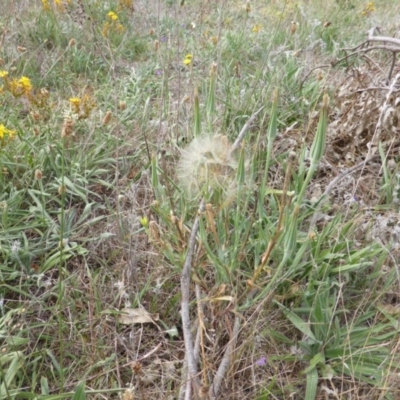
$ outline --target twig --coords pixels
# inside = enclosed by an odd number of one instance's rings
[[[394,45],[400,46],[400,39],[389,37],[373,36],[369,36],[368,39],[368,41],[373,42],[387,42],[391,44],[396,44]]]
[[[188,249],[181,276],[181,291],[182,295],[181,310],[182,325],[185,347],[185,355],[187,367],[188,381],[190,381],[191,385],[194,390],[196,397],[200,386],[197,377],[197,362],[195,358],[192,337],[189,307],[190,297],[190,292],[191,270],[193,255],[196,243],[196,239],[199,227],[200,217],[201,213],[204,212],[205,206],[205,202],[202,198],[198,211],[198,214],[194,222],[189,240]],[[185,396],[185,399],[188,399],[188,392],[190,392],[187,385]]]
[[[385,50],[391,52],[392,52],[392,62],[389,71],[387,79],[388,83],[391,80],[396,60],[397,60],[397,55],[400,51],[400,39],[390,37],[378,36],[374,36],[374,32],[378,28],[374,27],[368,31],[368,38],[365,42],[353,49],[353,53],[349,55],[346,55],[346,59],[351,56],[355,55],[362,52],[363,53],[377,49]],[[364,45],[367,45],[374,42],[379,42],[384,44],[370,47],[363,48]],[[388,46],[387,43],[396,46]]]
[[[264,108],[264,106],[263,106],[251,116],[247,122],[246,122],[232,146],[231,153],[232,153],[239,148],[246,132],[247,132],[253,122],[258,115]]]
[[[191,383],[190,379],[187,379],[187,364],[185,359],[185,361],[182,370],[182,375],[181,373],[182,378],[181,380],[182,384],[180,388],[180,392],[178,398],[180,400],[184,400],[187,393],[190,400],[191,390]],[[201,334],[203,334],[199,326],[197,330],[193,353],[196,364],[198,363],[200,351]],[[196,285],[196,296],[197,298],[197,294],[200,289],[198,285]]]
[[[299,91],[301,91],[304,84],[309,77],[312,73],[314,71],[318,69],[327,68],[328,68],[332,67],[332,64],[322,64],[315,67],[311,68],[303,79],[299,86],[295,91],[294,93],[296,93]]]
[[[331,182],[326,188],[320,199],[318,206],[314,213],[310,223],[309,230],[310,234],[313,231],[317,221],[319,212],[322,206],[326,201],[329,195],[338,182],[339,182],[348,175],[364,167],[368,163],[379,156],[379,154],[375,154],[348,169],[343,172],[336,177]]]
[[[204,309],[201,297],[201,290],[200,286],[196,284],[195,289],[197,303],[198,307],[197,311],[198,315],[198,329],[197,334],[201,333],[200,334],[199,349],[201,348],[202,362],[203,367],[202,370],[203,373],[202,382],[203,387],[208,385],[207,372],[205,368],[206,364],[205,346],[204,341],[204,334],[205,330],[204,319]],[[197,356],[199,356],[199,352],[198,352]]]
[[[355,51],[338,60],[333,61],[331,65],[332,66],[334,66],[351,57],[358,54],[363,53],[369,52],[375,50],[386,50],[392,52],[396,55],[399,51],[400,53],[400,48],[393,47],[389,47],[384,45],[379,45],[371,47],[363,48],[362,48]]]
[[[239,333],[241,324],[241,320],[238,315],[235,320],[232,336],[229,342],[226,347],[225,352],[218,369],[212,385],[209,390],[209,396],[210,400],[215,400],[217,397],[221,387],[221,385],[231,361],[232,356],[234,352],[236,345],[237,338]]]
[[[326,188],[323,194],[320,199],[318,206],[314,213],[310,223],[309,233],[313,232],[314,228],[316,224],[319,212],[322,206],[326,201],[328,196],[337,183],[345,177],[350,174],[364,167],[368,163],[379,156],[379,154],[373,154],[372,151],[373,147],[372,145],[378,138],[378,130],[380,123],[379,121],[373,136],[370,142],[371,145],[368,152],[366,159],[345,171],[332,180],[330,184]],[[384,109],[387,104],[391,94],[395,89],[395,85],[400,78],[400,74],[397,74],[389,88],[389,92],[386,97],[386,100],[382,108]],[[382,116],[381,114],[380,118],[381,120]]]
[[[366,91],[377,90],[390,90],[390,87],[376,87],[372,86],[367,88],[361,89],[359,89],[350,93],[348,96],[350,97],[352,95],[357,93],[361,93]],[[392,93],[396,93],[400,91],[400,89],[396,89],[398,90],[393,90]]]

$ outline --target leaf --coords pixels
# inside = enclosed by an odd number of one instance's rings
[[[44,395],[49,395],[49,388],[48,379],[44,376],[42,376],[40,380],[41,390],[41,394]]]
[[[307,373],[307,380],[306,389],[305,400],[315,400],[317,391],[318,381],[318,372],[316,368],[313,369]]]
[[[316,338],[311,330],[309,323],[306,322],[300,317],[290,310],[286,308],[286,307],[279,303],[276,303],[280,306],[279,307],[283,309],[285,313],[285,315],[292,323],[295,327],[315,343],[320,343]]]
[[[310,360],[310,365],[303,371],[305,374],[309,374],[313,369],[316,369],[318,365],[322,364],[323,366],[325,363],[325,357],[323,353],[319,352]]]
[[[85,381],[81,381],[83,382],[80,382],[76,389],[74,394],[72,398],[72,400],[86,400],[85,385]]]
[[[118,319],[120,323],[127,325],[133,324],[154,323],[159,319],[159,314],[150,314],[143,308],[131,309],[133,308],[124,308],[121,310],[121,314]]]

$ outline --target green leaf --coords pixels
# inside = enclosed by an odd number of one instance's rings
[[[306,388],[305,400],[315,400],[316,395],[317,391],[318,381],[318,372],[316,368],[313,368],[307,373]]]
[[[82,381],[77,387],[72,398],[72,400],[86,400],[85,385],[85,381]]]
[[[323,353],[319,352],[310,360],[310,364],[303,372],[306,374],[310,373],[313,369],[316,369],[319,364],[325,365],[325,357]]]
[[[306,335],[310,339],[316,343],[321,343],[316,338],[310,328],[309,323],[304,321],[304,320],[294,313],[281,304],[277,302],[278,306],[285,311],[285,315],[293,324],[299,331]]]
[[[49,390],[48,379],[46,377],[42,376],[40,380],[41,387],[41,391],[42,395],[49,395]]]
[[[374,262],[369,262],[365,261],[365,262],[353,264],[342,265],[338,267],[334,268],[332,268],[331,272],[334,273],[338,273],[351,272],[359,270],[364,269],[374,264]]]

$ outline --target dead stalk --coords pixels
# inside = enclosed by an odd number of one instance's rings
[[[217,397],[227,370],[229,368],[234,351],[236,347],[237,338],[240,330],[241,323],[241,319],[237,316],[235,320],[232,336],[225,350],[225,352],[218,369],[212,385],[209,390],[209,396],[210,400],[215,400]]]
[[[246,133],[255,119],[258,115],[264,108],[264,106],[263,106],[250,117],[243,127],[234,143],[233,142],[231,153],[238,149],[239,149],[240,145],[243,140]]]
[[[200,217],[206,206],[203,198],[198,209],[198,214],[194,222],[189,240],[188,249],[181,276],[181,292],[182,294],[181,309],[182,327],[183,331],[185,347],[185,354],[187,369],[187,379],[190,383],[196,397],[200,386],[197,375],[197,361],[195,357],[192,337],[189,305],[190,303],[190,293],[191,271],[192,261],[196,243],[196,239],[199,227]],[[187,385],[186,390],[185,399],[189,399],[188,394],[190,391]]]

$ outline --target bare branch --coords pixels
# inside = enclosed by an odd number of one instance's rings
[[[366,164],[367,164],[379,156],[379,154],[375,154],[348,169],[343,172],[334,178],[326,188],[320,199],[318,206],[314,213],[310,223],[309,230],[310,234],[313,231],[317,221],[319,212],[323,205],[327,200],[329,195],[333,189],[337,184],[339,182],[348,175],[360,169],[364,168]]]
[[[190,292],[191,270],[193,256],[196,243],[196,239],[199,227],[200,217],[205,208],[205,202],[202,198],[198,211],[198,214],[194,222],[189,240],[188,249],[181,276],[181,291],[182,295],[181,310],[182,326],[184,338],[186,363],[187,367],[188,379],[190,381],[196,397],[200,386],[198,381],[197,372],[197,361],[194,352],[194,350],[191,329],[190,312],[189,308],[190,300]],[[185,398],[188,399],[188,391],[190,397],[190,392],[187,385],[186,389]]]
[[[234,143],[233,142],[231,153],[238,149],[240,146],[245,134],[248,130],[255,119],[258,115],[264,108],[264,106],[263,106],[250,117],[243,127]]]
[[[241,325],[241,319],[238,315],[235,320],[232,336],[229,342],[226,347],[225,352],[218,369],[212,385],[209,390],[209,396],[210,400],[215,400],[217,397],[221,387],[222,382],[225,376],[227,370],[231,362],[232,356],[236,347],[236,343],[239,332]]]

